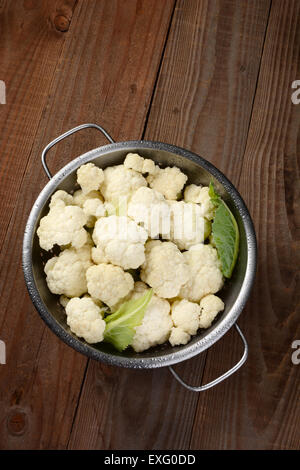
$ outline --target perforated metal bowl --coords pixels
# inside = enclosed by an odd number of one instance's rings
[[[254,228],[248,211],[239,193],[226,177],[211,164],[199,156],[187,150],[165,143],[146,141],[131,141],[115,143],[103,128],[94,124],[84,124],[67,132],[47,145],[42,154],[42,162],[47,175],[50,179],[35,201],[26,225],[23,244],[23,267],[26,284],[33,303],[42,318],[55,334],[73,348],[91,358],[110,364],[124,367],[145,369],[169,366],[188,359],[202,352],[214,344],[234,325],[241,336],[244,346],[244,354],[235,366],[217,379],[201,387],[191,387],[183,382],[170,366],[173,375],[184,385],[191,390],[199,391],[204,390],[220,382],[237,370],[246,361],[248,349],[246,341],[236,323],[237,319],[245,305],[253,283],[256,267],[256,240]],[[127,152],[135,152],[158,163],[162,166],[177,166],[188,175],[189,183],[208,185],[211,180],[215,183],[216,190],[221,194],[236,218],[240,232],[240,247],[238,261],[232,278],[226,282],[220,294],[225,303],[225,309],[209,329],[200,331],[187,345],[174,347],[165,344],[141,353],[135,353],[130,348],[121,354],[105,343],[91,345],[72,334],[66,322],[66,317],[57,297],[50,292],[46,284],[43,258],[36,233],[40,219],[47,213],[49,200],[54,192],[59,189],[71,191],[76,183],[76,171],[79,166],[91,161],[101,168],[122,163]],[[89,127],[93,127],[101,131],[111,143],[88,152],[73,160],[52,177],[45,162],[47,151],[61,140],[77,131]]]

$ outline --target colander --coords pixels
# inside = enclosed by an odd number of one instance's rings
[[[205,390],[219,383],[239,369],[247,359],[248,349],[246,340],[236,322],[245,305],[253,283],[256,269],[256,239],[253,224],[247,208],[240,195],[231,182],[215,167],[203,158],[185,149],[165,143],[149,141],[128,141],[116,143],[101,126],[87,123],[76,127],[56,138],[46,146],[42,153],[42,163],[49,181],[36,199],[26,225],[23,244],[23,267],[26,285],[33,303],[42,318],[55,334],[71,347],[90,358],[116,366],[143,369],[157,368],[168,366],[176,379],[189,390],[196,391]],[[137,153],[146,158],[150,158],[163,167],[176,166],[188,175],[189,183],[209,185],[210,180],[214,182],[216,189],[229,206],[237,221],[240,233],[240,247],[238,260],[232,278],[226,281],[225,286],[219,294],[225,303],[225,310],[219,315],[210,328],[200,331],[188,344],[175,347],[166,344],[152,348],[142,353],[136,353],[129,348],[122,353],[118,353],[113,347],[105,343],[89,344],[72,333],[67,325],[64,310],[58,301],[58,297],[52,294],[47,287],[44,270],[47,254],[40,249],[36,232],[40,219],[47,213],[49,200],[54,192],[59,189],[70,191],[76,186],[76,169],[89,161],[102,168],[122,163],[127,152]],[[173,369],[173,365],[197,355],[209,348],[225,334],[234,325],[241,338],[244,348],[242,357],[232,368],[213,381],[198,387],[191,386],[184,382]],[[109,144],[89,151],[73,160],[53,176],[51,174],[46,163],[46,155],[55,144],[74,133],[86,128],[96,128],[109,140]]]

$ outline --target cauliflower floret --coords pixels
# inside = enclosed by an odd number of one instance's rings
[[[138,172],[124,167],[124,165],[116,165],[118,166],[109,167],[104,170],[104,181],[101,186],[101,191],[106,201],[118,204],[119,198],[124,196],[129,198],[133,192],[137,189],[142,186],[147,186],[147,182],[143,176]]]
[[[162,194],[154,190],[147,187],[140,187],[132,196],[130,202],[128,205],[128,216],[134,219],[136,223],[141,223],[148,232],[151,238],[156,238],[160,234],[170,233],[170,207]]]
[[[196,203],[200,205],[200,214],[210,220],[214,219],[214,206],[209,195],[209,187],[205,186],[205,187],[198,186],[193,184],[186,186],[184,193],[184,198],[185,202]]]
[[[218,297],[214,295],[208,295],[203,297],[200,303],[200,317],[199,328],[207,328],[211,326],[212,322],[215,318],[219,312],[224,310],[224,304],[222,300]]]
[[[49,259],[44,268],[47,284],[50,291],[55,294],[64,295],[67,297],[75,297],[80,296],[86,292],[87,292],[86,271],[91,265],[90,254],[90,247],[85,245],[82,249],[76,250],[72,248],[63,251],[58,255],[60,256]]]
[[[87,242],[87,233],[83,226],[87,223],[87,218],[82,209],[76,206],[66,205],[62,199],[57,199],[54,205],[50,209],[49,213],[41,219],[37,234],[39,238],[39,244],[42,249],[49,250],[56,244],[60,246],[67,245],[71,243],[74,248],[80,248]]]
[[[191,302],[185,299],[180,301],[176,301],[172,304],[171,313],[172,319],[175,326],[183,329],[187,333],[191,335],[196,334],[199,327],[200,307],[197,303]]]
[[[77,205],[82,208],[87,216],[87,221],[85,225],[89,228],[95,227],[94,226],[96,219],[94,215],[90,213],[91,211],[95,212],[95,208],[98,207],[97,202],[99,205],[99,212],[102,212],[102,207],[101,204],[103,200],[99,192],[95,191],[92,191],[86,194],[85,195],[81,189],[74,192],[73,197],[73,202]],[[84,210],[84,206],[87,201],[89,201],[85,209]],[[96,202],[90,202],[94,200]],[[105,208],[103,204],[103,210]]]
[[[96,198],[92,198],[86,200],[83,205],[83,209],[84,213],[88,216],[92,216],[97,218],[105,216],[106,212],[105,206],[102,201]]]
[[[88,291],[91,296],[102,301],[110,307],[112,307],[122,299],[126,297],[129,292],[133,289],[134,283],[133,277],[128,273],[124,272],[121,267],[103,263],[101,264],[89,267],[86,273]]]
[[[154,161],[153,161],[150,159],[144,159],[142,173],[154,174],[156,171],[156,167]]]
[[[136,352],[142,352],[156,345],[161,344],[168,340],[172,326],[173,326],[170,314],[170,305],[168,301],[157,296],[153,295],[145,312],[142,324],[136,327],[136,333],[133,339],[132,346]],[[148,288],[145,284],[141,282],[135,283],[134,291],[130,299],[135,299],[143,295]]]
[[[79,337],[84,338],[90,344],[101,342],[103,339],[103,335],[106,324],[104,320],[102,319],[101,310],[94,302],[91,298],[81,298],[76,297],[71,299],[67,304],[66,309],[67,319],[67,323],[70,327],[71,331]]]
[[[101,247],[93,247],[91,253],[92,260],[95,264],[108,263],[108,258],[106,257],[104,249]]]
[[[200,192],[202,188],[202,185],[198,186],[194,184],[189,184],[191,185],[187,185],[184,191],[184,201],[186,202],[199,203],[200,201]]]
[[[124,161],[124,166],[127,168],[132,169],[136,171],[141,173],[145,173],[154,174],[156,170],[154,161],[150,159],[145,159],[138,154],[130,153],[128,153]]]
[[[79,207],[83,208],[84,203],[89,199],[97,199],[101,201],[103,201],[103,199],[99,191],[92,191],[87,194],[84,194],[82,190],[80,189],[76,191],[75,191],[73,195],[73,202],[74,204],[79,206]]]
[[[217,255],[217,250],[210,245],[199,244],[192,247],[187,251],[182,254],[188,266],[189,274],[189,280],[181,289],[179,296],[194,302],[198,302],[206,295],[218,292],[223,285],[223,276],[221,270],[221,265]]]
[[[158,191],[164,195],[166,199],[172,200],[176,200],[179,196],[187,180],[187,176],[181,172],[179,168],[175,167],[168,167],[164,169],[161,169],[157,166],[155,174],[147,176],[147,180],[150,187]]]
[[[162,242],[158,240],[147,242],[145,253],[146,258],[145,262],[142,266],[141,273],[141,279],[152,287],[155,294],[164,298],[171,298],[177,296],[181,288],[188,280],[189,276],[188,269],[182,254],[174,243],[170,242]]]
[[[81,186],[83,194],[87,194],[92,191],[99,189],[101,184],[104,180],[104,173],[102,169],[97,167],[92,163],[87,163],[78,168],[77,173],[77,183]]]
[[[145,229],[139,226],[132,220],[124,215],[120,217],[112,215],[112,216],[100,218],[96,222],[93,234],[93,239],[98,248],[102,249],[106,260],[125,269],[137,269],[145,260],[145,250],[144,245],[148,237],[148,235]]]
[[[59,299],[59,303],[60,303],[62,307],[66,308],[67,305],[70,299],[70,298],[64,295],[61,295]]]
[[[80,298],[87,298],[92,299],[95,304],[100,308],[101,312],[101,314],[107,309],[99,299],[96,299],[92,297],[87,293],[85,294]]]
[[[170,334],[169,341],[171,345],[172,346],[183,345],[187,344],[190,340],[191,338],[190,334],[189,334],[181,328],[179,327],[173,327]]]
[[[192,246],[203,242],[209,234],[211,229],[211,225],[209,221],[203,217],[200,208],[197,204],[189,203],[182,201],[169,201],[169,203],[171,214],[171,224],[169,238],[178,246],[180,250],[187,250]]]
[[[49,204],[49,208],[51,208],[55,206],[60,199],[62,201],[66,204],[64,205],[72,205],[73,203],[73,199],[72,195],[68,194],[66,191],[62,190],[57,190],[52,196]]]

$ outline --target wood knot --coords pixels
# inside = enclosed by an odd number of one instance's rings
[[[56,29],[61,32],[65,32],[69,30],[70,22],[70,21],[66,16],[62,15],[56,15],[54,19],[54,24]]]
[[[17,436],[23,435],[25,431],[27,426],[27,416],[25,412],[18,410],[14,410],[8,415],[7,420],[7,427],[10,434]]]

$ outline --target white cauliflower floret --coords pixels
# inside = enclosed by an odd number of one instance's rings
[[[86,292],[87,292],[86,271],[91,265],[90,254],[90,246],[85,246],[78,250],[72,248],[62,251],[57,258],[56,256],[50,259],[49,259],[44,268],[46,275],[46,279],[49,289],[52,293],[61,295],[62,294],[68,297],[75,297],[80,296]]]
[[[106,260],[125,269],[137,269],[145,260],[145,250],[144,245],[148,237],[148,235],[145,229],[139,226],[132,220],[124,215],[120,217],[112,215],[108,217],[103,217],[97,220],[93,233],[93,239],[97,247],[103,250],[103,253]]]
[[[61,295],[59,299],[59,303],[63,306],[62,307],[66,308],[67,305],[70,299],[70,298],[64,295]]]
[[[54,205],[50,209],[49,213],[41,219],[37,234],[39,238],[39,244],[42,249],[49,250],[56,244],[60,246],[67,245],[71,243],[74,248],[80,248],[87,242],[87,231],[83,228],[87,221],[87,217],[84,213],[82,209],[76,206],[66,205],[62,199],[57,199]]]
[[[78,168],[77,173],[77,183],[81,186],[83,194],[87,194],[92,191],[99,189],[101,184],[104,180],[104,173],[102,169],[97,167],[92,163],[87,163]]]
[[[192,247],[187,251],[182,254],[188,266],[189,274],[189,280],[181,289],[179,296],[194,302],[198,302],[206,295],[218,292],[223,287],[223,276],[221,270],[221,265],[217,255],[217,250],[210,245],[199,244]]]
[[[157,296],[153,295],[146,309],[142,323],[142,324],[136,327],[136,333],[133,339],[132,346],[136,352],[142,352],[156,345],[161,344],[168,340],[172,326],[173,326],[170,314],[170,305],[168,301]],[[144,283],[138,282],[135,285],[134,292],[130,299],[135,299],[143,295],[148,288]]]
[[[85,195],[81,189],[78,190],[76,190],[73,195],[73,202],[74,204],[79,206],[79,207],[83,208],[84,203],[89,199],[97,199],[101,201],[103,201],[103,199],[99,191],[92,191],[86,194]]]
[[[189,334],[181,328],[179,327],[173,327],[170,334],[169,341],[171,345],[172,346],[183,345],[187,344],[190,340],[191,338],[190,334]]]
[[[202,216],[207,218],[208,220],[212,220],[214,217],[214,206],[209,195],[209,187],[205,186],[203,187],[193,184],[186,186],[184,193],[184,198],[185,202],[196,203],[200,205],[200,212]]]
[[[86,200],[83,205],[83,209],[84,213],[88,216],[92,216],[97,218],[105,216],[106,212],[105,206],[101,200],[95,198],[91,198]]]
[[[211,226],[210,222],[203,217],[202,218],[200,206],[193,203],[187,203],[183,201],[169,201],[171,216],[170,233],[169,238],[178,246],[180,250],[187,250],[192,246],[201,243],[206,239],[210,232]]]
[[[162,169],[156,166],[156,170],[155,174],[147,176],[147,180],[150,187],[158,191],[164,195],[166,199],[172,200],[176,200],[179,196],[187,180],[187,176],[181,172],[179,168],[175,167],[169,167]]]
[[[104,170],[104,181],[101,186],[101,191],[106,201],[111,202],[118,204],[119,198],[123,196],[129,198],[133,192],[137,189],[142,186],[147,186],[147,182],[143,176],[138,172],[124,167],[124,165],[116,165],[118,166],[109,167]]]
[[[141,269],[141,279],[152,287],[155,294],[164,298],[172,298],[177,296],[181,288],[188,280],[189,276],[188,269],[182,254],[174,243],[170,242],[162,242],[158,240],[147,242],[145,252],[146,260]]]
[[[154,190],[147,187],[140,187],[132,196],[130,202],[128,205],[128,216],[134,219],[136,223],[141,223],[143,227],[147,230],[151,238],[156,238],[160,234],[170,233],[170,210],[167,202],[162,194]]]
[[[142,173],[154,174],[156,171],[156,167],[154,161],[150,159],[144,159]]]
[[[92,266],[87,270],[86,275],[88,291],[91,296],[102,301],[110,307],[112,307],[122,299],[126,297],[129,292],[133,289],[134,283],[133,277],[128,273],[124,272],[121,267],[103,263],[98,265]]]
[[[222,300],[218,297],[214,295],[208,295],[203,297],[200,303],[200,317],[199,328],[207,328],[211,326],[213,320],[214,320],[218,313],[224,310],[224,304]]]
[[[127,168],[132,169],[136,171],[141,173],[145,173],[154,174],[156,170],[154,161],[150,159],[145,159],[138,154],[134,153],[128,153],[124,161],[124,166]]]
[[[67,323],[70,327],[71,331],[79,337],[84,338],[90,344],[101,342],[103,340],[103,336],[106,324],[104,320],[102,319],[101,310],[91,298],[80,298],[76,297],[71,299],[67,304],[66,309],[67,319]]]
[[[187,185],[184,191],[184,201],[186,202],[199,203],[200,201],[200,192],[202,188],[201,184],[200,186],[193,184],[189,184],[191,185]]]
[[[58,201],[62,201],[66,204],[64,205],[72,205],[73,203],[73,199],[72,195],[68,194],[66,191],[62,190],[57,190],[52,196],[49,204],[49,208],[50,208],[54,207],[57,203]]]
[[[107,257],[106,257],[104,249],[101,247],[93,247],[91,253],[92,261],[96,264],[107,263],[108,261]]]
[[[197,303],[191,302],[185,299],[179,301],[175,301],[172,305],[171,310],[171,314],[174,325],[183,329],[187,333],[191,335],[196,334],[199,327],[200,307]]]
[[[93,228],[96,220],[95,212],[98,207],[99,214],[103,213],[105,216],[105,209],[102,198],[99,192],[95,191],[92,191],[86,194],[83,193],[82,190],[77,190],[73,196],[73,202],[84,210],[84,212],[87,216],[87,221],[85,225],[89,228]]]

